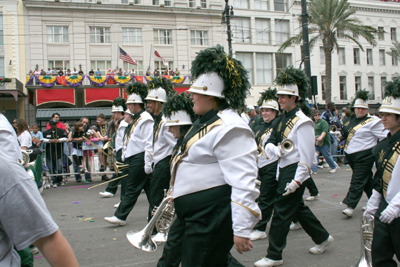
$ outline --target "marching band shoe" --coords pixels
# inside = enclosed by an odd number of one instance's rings
[[[364,206],[362,207],[362,211],[364,211],[368,208],[365,206]]]
[[[319,195],[319,194],[315,196],[310,196],[305,199],[307,201],[314,201]]]
[[[267,235],[265,231],[253,230],[255,231],[252,231],[250,236],[250,240],[253,241],[261,239],[263,239],[267,238]]]
[[[123,226],[127,223],[123,220],[119,219],[115,216],[111,216],[113,217],[107,217],[103,218],[106,219],[104,220],[112,224],[118,225],[121,226]]]
[[[337,167],[335,168],[330,170],[330,173],[336,173],[338,168]]]
[[[115,203],[114,208],[118,208],[120,204],[120,202],[116,204]]]
[[[283,260],[273,260],[265,257],[260,260],[254,263],[254,266],[259,267],[268,267],[279,266],[283,264]]]
[[[348,207],[342,211],[343,214],[350,218],[350,216],[351,218],[354,211],[354,209],[350,207]]]
[[[109,198],[116,196],[115,195],[109,192],[105,191],[103,192],[99,192],[99,193],[102,197]]]
[[[328,239],[320,244],[318,244],[315,246],[309,249],[309,252],[313,254],[321,254],[325,251],[325,247],[326,247],[330,245],[334,242],[334,238],[330,235],[329,235]]]
[[[290,230],[297,230],[302,228],[301,224],[299,222],[293,223],[295,222],[291,222],[290,226]]]

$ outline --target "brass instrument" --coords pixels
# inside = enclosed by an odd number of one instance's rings
[[[263,152],[262,148],[259,146],[257,148],[258,154],[257,158],[258,156],[258,158],[262,156]]]
[[[294,142],[292,140],[285,138],[287,139],[285,139],[279,144],[278,145],[282,152],[282,154],[289,153],[293,151],[294,147]]]
[[[147,252],[153,252],[157,250],[157,245],[154,241],[151,236],[151,235],[155,226],[159,233],[163,233],[166,237],[168,231],[174,222],[176,218],[174,204],[169,202],[173,200],[173,196],[166,196],[156,210],[150,222],[146,225],[144,229],[138,232],[133,231],[129,231],[126,235],[130,243],[137,248]]]
[[[107,184],[116,180],[118,180],[128,176],[128,174],[121,176],[110,180],[96,185],[88,188],[88,190],[95,188],[102,185]]]
[[[115,172],[116,175],[118,176],[120,172],[124,169],[129,168],[129,164],[124,164],[115,160],[114,162],[113,160],[113,165]]]
[[[336,125],[332,125],[329,127],[329,131],[332,132],[336,132],[337,130],[337,126]]]
[[[26,169],[28,169],[29,166],[34,166],[35,162],[36,161],[31,162],[31,163],[29,162],[30,158],[29,158],[31,153],[34,151],[30,150],[21,150],[22,156],[23,156],[22,159],[19,159],[19,163]]]
[[[361,219],[361,257],[357,264],[356,263],[355,267],[372,267],[372,263],[371,248],[373,239],[374,223],[374,217],[368,218],[363,216]]]

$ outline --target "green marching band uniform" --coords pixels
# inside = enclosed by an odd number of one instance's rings
[[[170,231],[163,255],[157,266],[178,266],[177,262],[171,264],[171,252],[167,250],[172,244],[176,245],[175,251],[181,250],[181,267],[214,266],[227,266],[229,261],[235,261],[229,254],[235,240],[235,247],[248,251],[251,231],[260,218],[260,211],[255,201],[259,194],[254,183],[257,177],[257,147],[254,141],[254,134],[234,109],[243,109],[245,105],[244,101],[250,87],[245,70],[240,62],[227,55],[221,46],[217,46],[200,51],[192,63],[191,71],[194,82],[189,90],[194,100],[194,109],[201,117],[196,120],[179,145],[175,147],[171,162],[171,187],[177,218]],[[214,105],[208,111],[200,112],[207,104],[196,102],[197,98]]]
[[[278,122],[266,144],[265,151],[268,157],[275,156],[279,157],[277,173],[278,181],[277,192],[274,205],[274,215],[272,219],[269,235],[269,245],[266,256],[255,263],[255,266],[277,266],[283,264],[282,253],[286,245],[286,240],[289,230],[290,225],[294,217],[298,220],[305,231],[317,245],[311,248],[309,252],[315,254],[323,253],[326,246],[332,243],[333,239],[308,207],[304,204],[303,195],[305,188],[304,182],[310,178],[310,169],[314,156],[314,145],[315,141],[314,124],[312,121],[299,107],[300,105],[308,114],[309,108],[305,104],[305,99],[307,96],[308,86],[307,79],[303,71],[292,67],[288,67],[279,74],[276,80],[277,84],[282,87],[277,89],[277,95],[286,99],[290,99],[288,106],[288,110],[280,117]],[[286,138],[292,140],[294,144],[292,152],[284,152],[278,144]],[[295,100],[293,96],[297,96]],[[292,103],[296,100],[296,104]]]
[[[118,121],[118,127],[113,137],[112,145],[111,146],[114,150],[116,154],[116,162],[122,162],[122,145],[123,145],[122,141],[124,134],[125,128],[129,125],[123,118]],[[112,113],[117,112],[124,113],[127,108],[126,105],[126,99],[118,97],[114,99],[112,107]],[[115,195],[118,189],[118,185],[122,182],[121,179],[109,182],[105,191],[105,196],[110,195],[106,193],[108,193]],[[114,175],[113,179],[119,177]],[[123,194],[121,189],[121,199]],[[121,174],[121,176],[128,173],[125,172],[124,174]],[[104,192],[100,192],[100,194],[104,194]]]
[[[169,131],[169,127],[165,126],[166,122],[161,109],[163,105],[167,100],[167,95],[172,95],[176,94],[172,82],[164,77],[159,78],[155,78],[147,84],[149,91],[145,100],[150,101],[154,101],[156,106],[155,113],[153,114],[155,121],[153,127],[152,145],[153,147],[153,172],[150,179],[149,192],[149,210],[151,211],[160,204],[164,197],[164,190],[168,190],[170,181],[170,163],[172,151],[176,143],[176,141],[173,136]],[[152,239],[156,242],[165,240],[165,238],[159,239],[157,236]],[[148,217],[149,222],[152,215]]]
[[[391,131],[385,139],[380,142],[373,148],[372,153],[375,159],[377,169],[373,192],[367,204],[367,208],[364,214],[365,217],[374,216],[374,229],[371,256],[372,254],[372,266],[378,266],[393,267],[398,265],[393,259],[394,253],[399,261],[400,259],[400,165],[399,161],[400,147],[400,133],[399,129],[400,119],[400,78],[396,78],[395,80],[387,83],[385,89],[385,98],[379,110],[382,114],[382,120],[385,120],[384,116],[395,115],[395,124],[390,128],[385,128]]]
[[[269,88],[269,90],[265,90],[261,95],[258,104],[261,110],[268,109],[275,111],[275,116],[269,121],[261,122],[260,125],[255,128],[256,136],[256,140],[259,152],[257,163],[258,165],[258,177],[261,183],[260,188],[260,195],[257,201],[262,214],[262,218],[253,229],[251,236],[251,240],[256,240],[267,237],[266,230],[267,225],[272,215],[274,201],[278,184],[276,178],[276,174],[278,163],[278,157],[274,155],[270,157],[265,154],[264,147],[279,119],[277,116],[279,113],[279,106],[276,95],[276,89]]]
[[[376,146],[377,142],[387,136],[387,132],[384,128],[381,119],[375,116],[371,116],[367,114],[358,118],[356,114],[347,118],[343,122],[343,132],[345,140],[344,151],[345,151],[345,155],[353,171],[349,190],[345,198],[342,202],[344,204],[348,207],[341,212],[350,218],[362,196],[364,191],[369,198],[371,196],[373,187],[373,175],[372,170],[374,163],[374,158],[372,154],[372,148]],[[351,108],[351,109],[355,108],[368,109],[368,91],[361,90],[357,92]]]
[[[130,114],[131,123],[126,127],[124,132],[121,158],[123,162],[129,166],[127,175],[121,182],[121,187],[124,192],[121,196],[121,201],[113,217],[104,217],[107,222],[118,225],[125,225],[126,219],[133,208],[143,188],[148,196],[149,177],[148,176],[152,171],[152,155],[153,123],[154,121],[150,114],[144,108],[144,100],[147,95],[147,86],[139,82],[128,84],[126,91],[128,95],[127,104],[128,108],[125,113]],[[140,110],[135,114],[131,113],[133,109]],[[133,106],[132,110],[129,106]]]

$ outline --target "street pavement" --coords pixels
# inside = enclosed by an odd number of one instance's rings
[[[91,184],[75,182],[74,178],[70,176],[66,185],[53,189],[45,190],[42,195],[55,221],[59,226],[62,232],[71,245],[81,267],[142,266],[155,266],[163,251],[163,244],[159,245],[157,251],[153,253],[144,252],[135,248],[128,241],[125,234],[129,231],[141,231],[146,224],[148,205],[146,195],[142,193],[128,218],[126,226],[120,227],[112,225],[104,221],[104,217],[113,215],[115,209],[113,205],[119,202],[119,190],[115,198],[101,198],[99,192],[104,191],[105,185],[90,190],[86,187],[100,182],[100,177],[94,177]],[[287,245],[283,254],[284,266],[313,267],[350,267],[356,264],[361,254],[360,220],[362,215],[362,207],[366,205],[367,199],[364,195],[354,213],[352,218],[347,218],[340,212],[346,207],[340,204],[348,190],[351,174],[350,167],[343,166],[334,174],[329,173],[329,169],[318,170],[318,174],[312,175],[321,195],[315,201],[306,203],[328,231],[334,237],[335,241],[322,255],[312,255],[308,251],[314,244],[310,237],[301,229],[296,231],[290,231],[287,240]],[[240,256],[233,247],[231,254],[245,266],[253,266],[254,262],[265,256],[268,245],[267,239],[253,241],[254,249]],[[35,260],[35,266],[49,266],[45,259],[39,255]],[[308,196],[307,188],[304,197]]]

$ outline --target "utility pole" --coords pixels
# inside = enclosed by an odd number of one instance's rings
[[[302,14],[301,13],[302,18],[302,22],[303,42],[303,58],[305,69],[305,73],[307,76],[310,82],[311,82],[311,71],[310,58],[309,43],[308,22],[307,5],[307,1],[305,0],[301,0]],[[312,90],[309,90],[309,99],[312,99]],[[314,98],[314,104],[315,102],[315,96]]]
[[[232,33],[231,29],[230,18],[234,18],[233,6],[228,5],[228,1],[230,0],[225,0],[226,4],[225,8],[222,14],[222,20],[221,24],[227,23],[227,32],[228,38],[227,38],[229,50],[229,55],[231,58],[233,53],[232,46]]]

